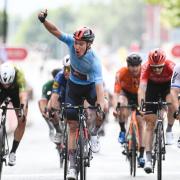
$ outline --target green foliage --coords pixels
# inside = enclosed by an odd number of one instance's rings
[[[112,0],[103,4],[100,0],[95,3],[90,1],[83,3],[77,7],[68,6],[60,7],[54,10],[51,10],[48,14],[48,19],[52,21],[58,27],[64,32],[73,33],[76,28],[80,26],[87,26],[92,27],[95,31],[96,37],[95,41],[101,44],[106,44],[113,49],[117,49],[121,46],[129,46],[132,41],[141,41],[141,37],[144,31],[143,27],[145,22],[144,17],[144,2],[141,0],[120,0]],[[15,37],[16,37],[15,41],[19,43],[24,43],[28,45],[34,43],[39,44],[45,44],[52,48],[51,50],[55,57],[57,54],[57,49],[62,48],[61,44],[52,37],[43,27],[38,20],[37,16],[38,12],[34,12],[31,17],[18,28],[18,32]]]
[[[161,16],[162,18],[162,22],[167,25],[170,26],[176,27],[180,27],[180,1],[178,0],[144,0],[147,2],[153,5],[161,5],[163,9],[162,10]]]

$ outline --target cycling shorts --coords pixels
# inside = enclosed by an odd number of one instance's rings
[[[4,100],[8,97],[12,98],[11,99],[11,101],[13,105],[13,107],[18,108],[20,107],[19,91],[19,88],[15,88],[11,89],[1,89],[0,94],[0,104],[2,104]]]
[[[146,96],[146,101],[149,102],[156,102],[161,98],[162,101],[166,101],[166,97],[170,92],[170,83],[171,83],[170,81],[163,83],[156,83],[150,80],[149,80],[147,85]],[[157,106],[155,105],[146,105],[146,111],[152,111],[155,115],[157,112]]]
[[[93,83],[86,85],[82,85],[73,83],[70,79],[69,79],[67,83],[67,87],[66,92],[65,102],[75,106],[78,105],[83,105],[85,98],[90,105],[95,105],[95,103],[97,99],[95,85],[95,83]],[[76,110],[70,109],[68,111],[67,109],[65,114],[68,120],[78,120],[78,112]]]
[[[137,94],[135,94],[131,93],[126,90],[123,89],[120,93],[120,95],[127,97],[128,101],[129,106],[130,105],[134,104],[138,105],[138,103]]]

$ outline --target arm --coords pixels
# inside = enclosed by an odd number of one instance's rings
[[[20,103],[21,104],[25,105],[24,106],[23,108],[24,110],[24,115],[27,116],[28,106],[28,93],[25,91],[23,91],[19,93]]]
[[[38,15],[39,20],[43,23],[45,28],[52,34],[58,38],[61,36],[61,32],[54,24],[47,20],[46,21],[47,13],[47,9],[45,10],[40,12]]]
[[[57,93],[52,93],[51,97],[48,103],[48,109],[50,110],[52,108],[59,109],[59,94]]]
[[[104,92],[103,83],[99,83],[95,85],[97,97],[97,104],[101,104],[100,105],[103,111],[104,107]]]
[[[143,83],[140,83],[138,90],[138,104],[140,107],[141,103],[142,98],[145,102],[145,95],[147,87],[147,84]]]
[[[179,110],[178,94],[180,93],[180,89],[178,88],[171,88],[170,92],[172,97],[172,104],[176,112],[177,111]]]
[[[44,23],[43,23],[45,28],[52,34],[58,38],[61,36],[61,32],[54,24],[47,20],[46,19]]]

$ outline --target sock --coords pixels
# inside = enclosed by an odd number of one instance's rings
[[[168,123],[168,125],[166,131],[167,132],[172,132],[172,126],[174,126]]]
[[[151,151],[147,151],[146,154],[146,159],[147,161],[151,161],[152,159],[152,155]]]
[[[75,151],[76,150],[72,149],[70,150],[69,151],[69,159],[70,165],[70,169],[74,169],[75,167]]]
[[[140,152],[139,156],[141,159],[144,155],[144,150],[145,148],[144,147],[140,147],[140,149],[139,154]]]
[[[12,148],[10,153],[13,153],[11,152],[16,153],[16,151],[18,147],[20,142],[15,140],[13,140],[13,143]]]
[[[125,129],[125,123],[123,122],[119,122],[122,133],[123,132],[127,131]]]
[[[92,130],[91,134],[92,136],[96,136],[98,133],[98,131],[100,127],[99,126],[95,126]]]

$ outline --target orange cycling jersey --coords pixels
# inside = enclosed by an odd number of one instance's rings
[[[140,73],[138,77],[133,77],[130,73],[127,67],[122,67],[116,74],[116,78],[115,82],[114,91],[116,93],[120,93],[121,90],[124,90],[130,93],[135,94],[137,93],[139,85],[140,79]]]
[[[169,60],[166,60],[164,66],[163,70],[161,74],[155,74],[149,64],[148,61],[142,66],[141,73],[140,81],[145,84],[147,84],[148,80],[150,80],[156,83],[162,83],[170,81],[172,76],[174,65],[175,67],[175,63]]]

